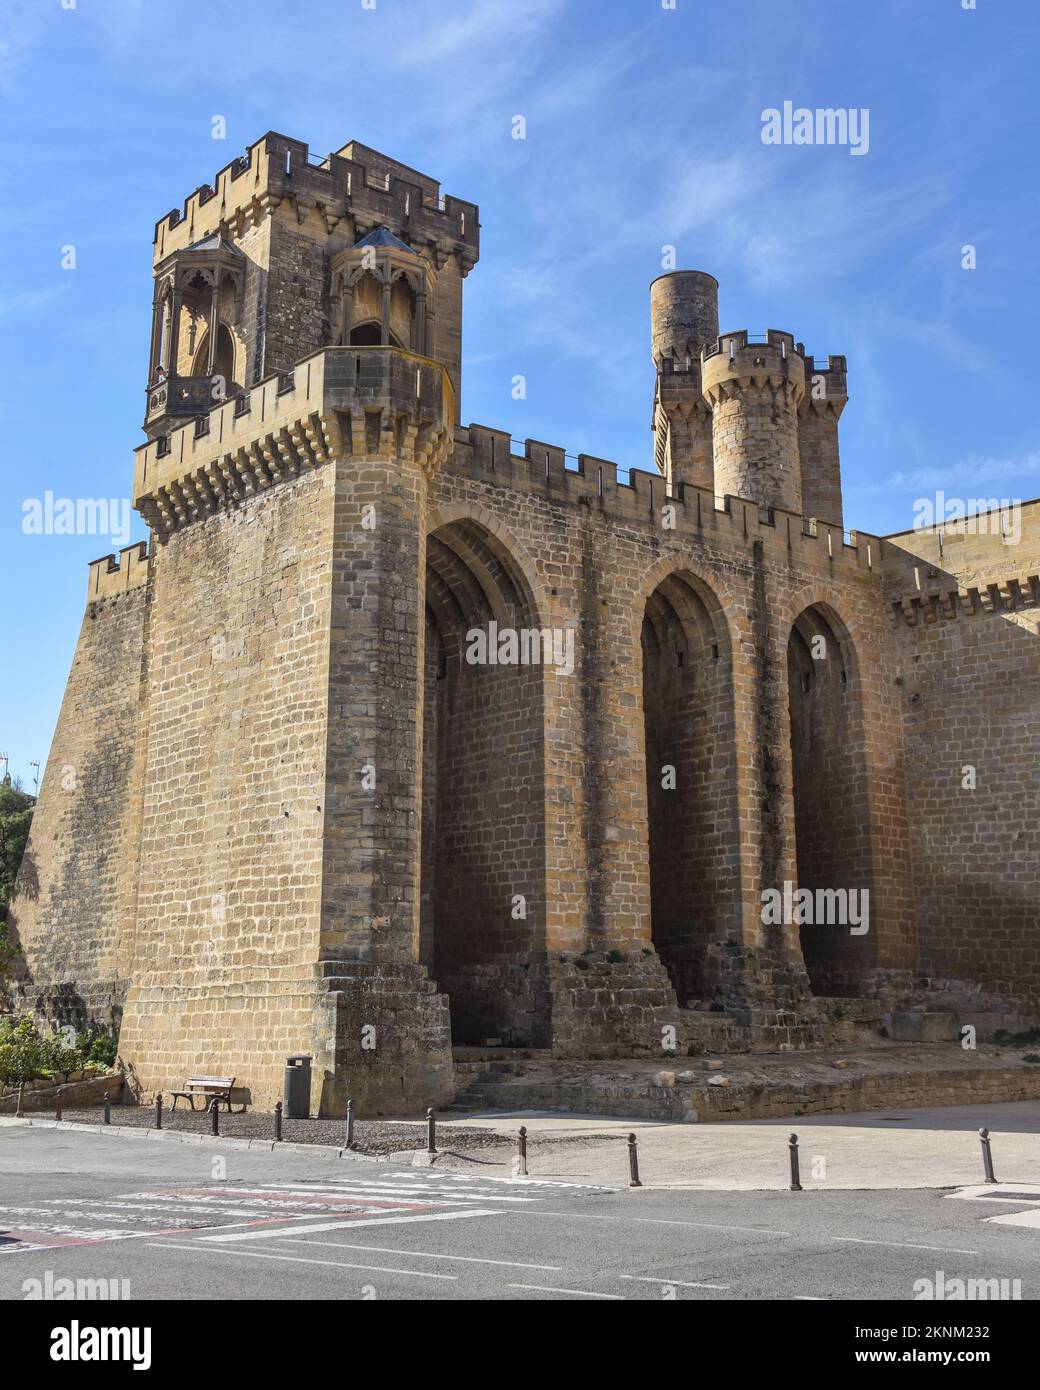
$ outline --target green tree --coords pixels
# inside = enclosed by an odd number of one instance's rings
[[[24,792],[16,781],[14,784],[0,784],[0,983],[8,971],[17,949],[12,941],[6,919],[7,910],[13,896],[15,881],[25,848],[36,799]]]
[[[23,856],[36,799],[24,792],[16,782],[9,785],[0,785],[0,915],[5,914],[13,895],[15,879]]]

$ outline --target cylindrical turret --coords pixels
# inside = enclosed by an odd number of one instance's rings
[[[718,283],[712,275],[697,271],[675,271],[659,277],[650,286],[652,355],[657,371],[653,421],[656,463],[668,480],[669,491],[677,494],[684,483],[712,490],[711,421],[701,391],[701,349],[718,337]]]
[[[683,270],[662,275],[653,281],[650,288],[651,304],[652,357],[658,369],[665,357],[681,360],[688,358],[698,361],[702,347],[718,338],[719,331],[718,308],[718,282],[713,276],[704,272]]]
[[[751,499],[765,506],[801,513],[801,469],[798,432],[798,409],[805,392],[804,363],[791,334],[769,329],[765,342],[749,342],[747,331],[725,334],[703,356],[701,366],[704,398],[711,407],[715,493]]]

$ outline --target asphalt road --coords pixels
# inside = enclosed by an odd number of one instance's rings
[[[924,1192],[722,1192],[612,1189],[494,1178],[388,1164],[149,1142],[115,1136],[12,1127],[0,1129],[0,1298],[19,1299],[55,1280],[112,1279],[133,1299],[447,1299],[650,1300],[915,1299],[915,1282],[924,1279],[1020,1279],[1023,1301],[1040,1293],[1040,1201],[1013,1197]]]

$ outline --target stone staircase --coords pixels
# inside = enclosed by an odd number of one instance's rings
[[[455,1100],[446,1113],[463,1113],[495,1108],[512,1104],[501,1097],[500,1088],[512,1079],[523,1075],[532,1064],[552,1059],[549,1050],[508,1048],[457,1047],[453,1049],[456,1084]]]

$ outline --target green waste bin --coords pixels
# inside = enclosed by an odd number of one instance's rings
[[[310,1107],[311,1075],[311,1055],[295,1055],[286,1057],[284,1073],[283,1111],[286,1118],[304,1119],[309,1117]]]

